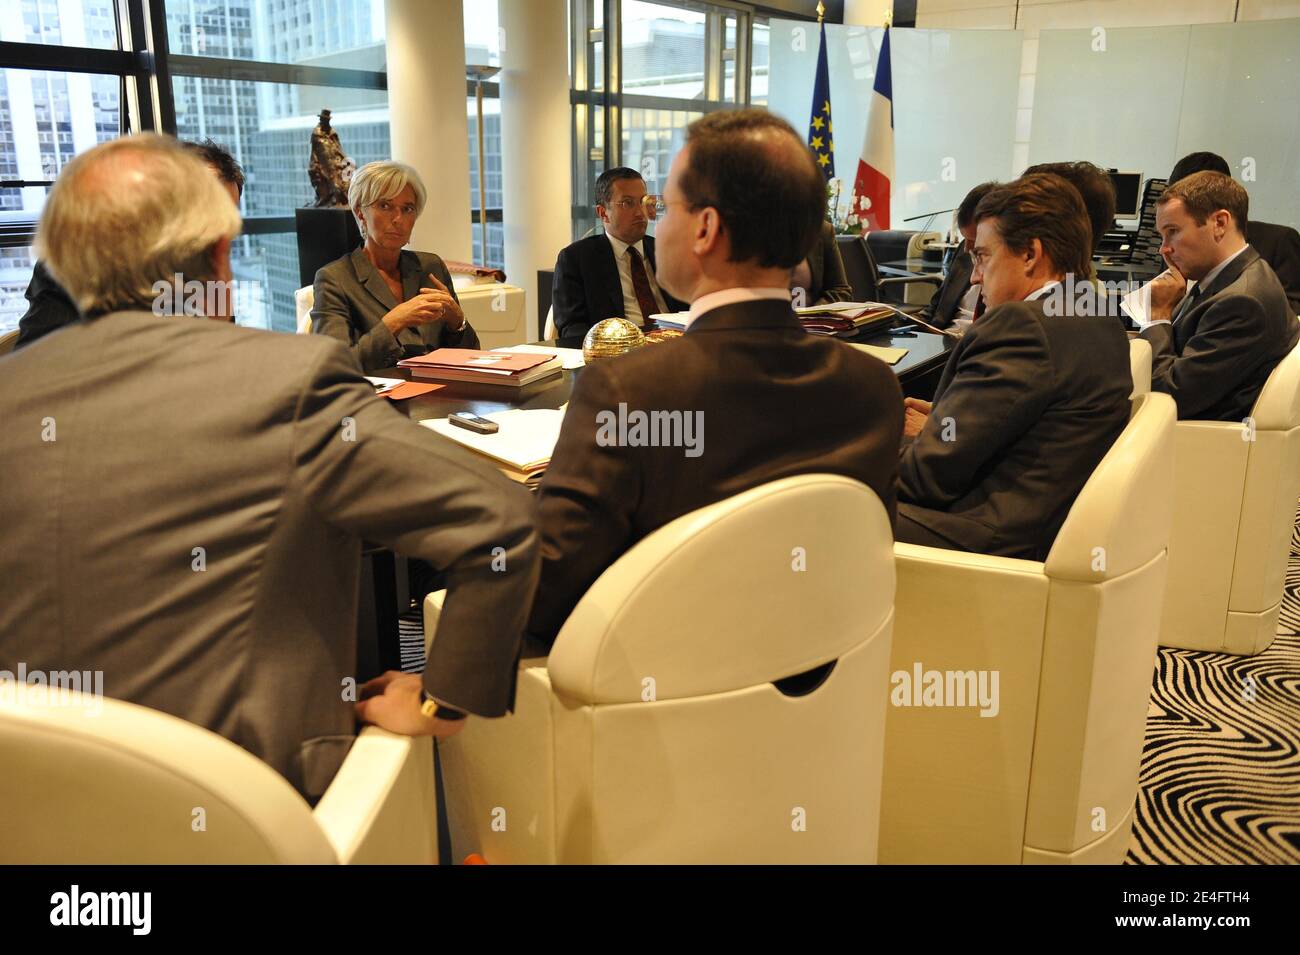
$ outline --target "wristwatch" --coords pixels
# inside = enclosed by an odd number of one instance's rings
[[[441,704],[431,696],[422,687],[420,696],[421,702],[421,712],[423,716],[450,721],[460,720],[466,718],[466,713]]]

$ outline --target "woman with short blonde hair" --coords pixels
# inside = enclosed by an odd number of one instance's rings
[[[413,167],[394,161],[376,161],[363,166],[354,173],[349,189],[349,204],[362,234],[363,246],[318,270],[314,284],[312,332],[330,335],[349,345],[364,372],[395,366],[400,360],[443,347],[479,348],[477,334],[465,320],[447,266],[437,254],[404,249],[414,225],[426,205],[427,191]]]

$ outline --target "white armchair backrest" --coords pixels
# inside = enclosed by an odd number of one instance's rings
[[[1242,438],[1249,438],[1249,451],[1242,500],[1229,609],[1256,613],[1276,604],[1282,593],[1297,498],[1300,493],[1300,344],[1281,361],[1268,378],[1252,411],[1250,429]]]
[[[1129,341],[1130,355],[1130,365],[1133,388],[1130,398],[1151,392],[1152,364],[1152,351],[1149,343],[1141,338],[1134,338]]]
[[[1046,559],[1045,572],[1050,578],[1092,582],[1118,577],[1144,565],[1168,546],[1173,504],[1175,403],[1167,394],[1149,393],[1133,398],[1133,412],[1129,422],[1078,495]]]
[[[296,325],[297,333],[302,334],[310,333],[312,329],[311,312],[314,306],[314,286],[306,286],[295,290]]]
[[[1080,492],[1045,564],[1049,587],[1025,833],[1027,852],[1070,854],[1126,829],[1136,793],[1152,674],[1164,600],[1172,522],[1176,405],[1169,395],[1153,392],[1134,399],[1135,409],[1129,423]]]
[[[893,538],[887,515],[875,492],[855,480],[828,474],[807,474],[774,481],[683,516],[643,539],[602,574],[575,608],[559,635],[547,663],[552,684],[558,694],[583,703],[640,702],[645,677],[654,677],[658,700],[703,696],[768,683],[832,661],[869,639],[892,614],[894,587]]]
[[[1256,430],[1279,431],[1289,431],[1300,425],[1300,343],[1280,361],[1268,378],[1257,400],[1252,413]]]
[[[338,857],[305,801],[279,774],[242,748],[209,731],[170,715],[124,702],[71,691],[54,691],[10,681],[0,682],[0,856],[2,863],[334,863]]]

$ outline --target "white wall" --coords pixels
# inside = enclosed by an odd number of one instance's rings
[[[1012,31],[990,32],[904,29],[891,32],[895,135],[895,170],[891,208],[891,227],[901,230],[927,226],[926,220],[904,222],[904,218],[956,207],[971,187],[985,180],[1011,178],[1019,36]],[[851,197],[883,33],[880,27],[826,25],[834,136],[835,172],[843,187],[841,206],[846,206]],[[802,136],[808,126],[818,50],[818,33],[815,23],[771,19],[771,60],[768,109],[787,119]],[[950,217],[944,213],[927,224],[937,232],[947,229]]]
[[[1261,153],[1271,158],[1258,171],[1259,179],[1245,181],[1254,210],[1268,210],[1259,217],[1294,224],[1300,217],[1300,145],[1292,89],[1300,75],[1300,50],[1267,51],[1252,65],[1242,47],[1266,47],[1266,31],[1246,29],[1217,39],[1224,52],[1205,50],[1217,41],[1204,31],[1172,29],[1197,24],[1228,24],[1255,21],[1300,18],[1300,0],[1023,0],[1020,4],[983,0],[917,0],[917,28],[996,30],[1018,29],[1023,32],[1012,168],[1017,175],[1030,163],[1081,157],[1112,167],[1143,171],[1145,177],[1162,177],[1179,155],[1204,148],[1223,154],[1242,179],[1242,161]],[[1088,57],[1069,52],[1088,40],[1098,26],[1105,29],[1110,56],[1104,69],[1093,69]],[[1223,87],[1242,94],[1231,102],[1194,108],[1207,102],[1208,71],[1214,70]],[[1046,76],[1041,68],[1040,50],[1045,42],[1056,70]],[[1074,56],[1067,70],[1061,61],[1063,56]],[[1168,104],[1167,114],[1153,107],[1158,103]],[[1057,31],[1080,31],[1074,37]]]

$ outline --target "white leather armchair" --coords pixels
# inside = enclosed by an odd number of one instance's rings
[[[1300,345],[1275,368],[1257,400],[1248,423],[1185,420],[1177,423],[1177,475],[1172,490],[1176,516],[1171,539],[1169,581],[1160,642],[1161,646],[1251,655],[1269,647],[1276,635],[1297,499],[1300,494]]]
[[[298,334],[309,334],[312,328],[311,313],[314,306],[314,286],[309,285],[295,290],[296,330]]]
[[[1141,338],[1134,338],[1129,341],[1131,375],[1133,387],[1130,397],[1149,393],[1151,389],[1152,367],[1153,356],[1150,344]]]
[[[400,736],[372,727],[364,730],[314,811],[279,774],[240,747],[207,730],[164,713],[120,701],[67,692],[56,699],[33,698],[33,688],[9,681],[0,686],[0,864],[435,863],[437,859],[431,741]]]
[[[875,862],[882,741],[894,580],[891,530],[883,505],[870,489],[840,476],[805,475],[773,482],[683,516],[640,541],[594,583],[565,623],[548,659],[525,660],[520,669],[515,714],[497,720],[474,720],[441,747],[446,802],[456,858],[477,850],[490,863],[674,863]],[[426,630],[435,634],[440,594],[426,600]]]
[[[1149,394],[1135,398],[1133,416],[1077,498],[1044,563],[897,544],[898,581],[880,832],[881,863],[1118,863],[1126,853],[1132,821],[1164,588],[1172,504],[1168,491],[1173,478],[1175,405],[1166,394]],[[986,706],[958,697],[946,674],[983,673],[990,692]],[[899,677],[914,678],[918,668],[940,674],[945,690],[930,699]]]

